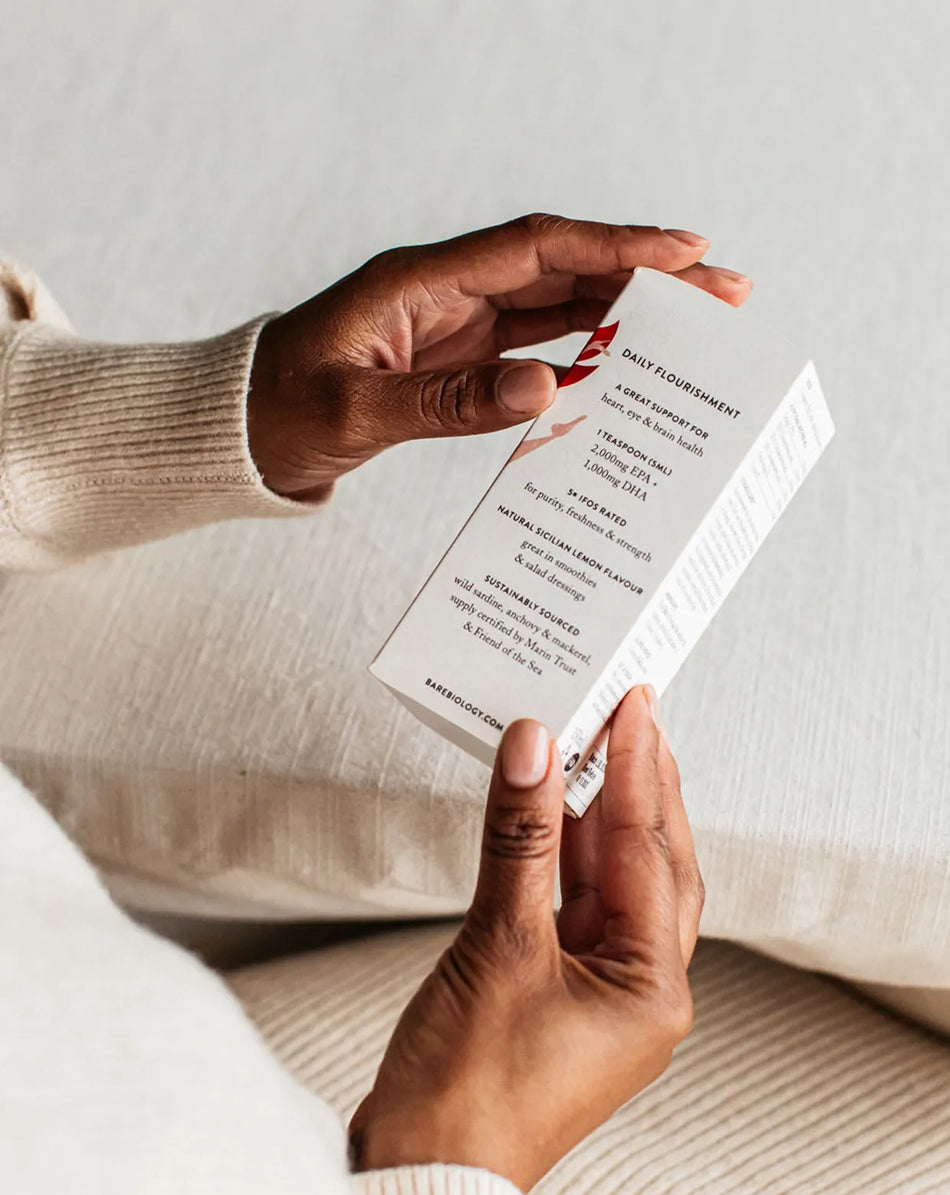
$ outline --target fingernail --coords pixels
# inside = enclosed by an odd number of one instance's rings
[[[538,786],[546,776],[550,761],[550,736],[545,727],[539,723],[531,720],[520,720],[509,727],[504,736],[501,749],[501,765],[502,775],[506,783],[515,788],[528,788]]]
[[[652,685],[648,684],[643,686],[643,695],[653,721],[658,730],[662,732],[659,719],[659,704],[656,692]]]
[[[665,234],[686,244],[692,247],[699,247],[710,244],[708,239],[700,235],[690,231],[679,229],[663,229]]]
[[[555,388],[553,375],[550,370],[532,363],[508,370],[499,376],[496,386],[496,393],[499,403],[510,412],[520,415],[538,413],[549,405],[553,397]],[[542,378],[542,368],[546,376]]]
[[[754,285],[753,280],[746,275],[730,269],[722,267],[711,267],[720,275],[733,282],[750,286]]]

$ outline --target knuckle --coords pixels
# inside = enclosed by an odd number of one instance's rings
[[[629,733],[629,728],[624,727],[625,737],[617,736],[617,741],[610,744],[612,749],[610,758],[623,763],[625,770],[629,771],[633,785],[655,788],[660,778],[659,751],[650,731],[639,728],[634,736]]]
[[[404,266],[412,251],[406,247],[397,247],[384,250],[374,255],[366,261],[362,268],[363,273],[372,277],[390,277]]]
[[[439,959],[436,970],[446,980],[448,988],[459,996],[469,995],[476,990],[487,961],[477,939],[467,932],[467,926],[463,929]]]
[[[644,824],[641,831],[644,848],[662,858],[666,862],[670,862],[670,844],[667,824],[662,813],[658,813],[654,819]]]
[[[485,851],[488,856],[497,859],[523,861],[546,857],[555,850],[557,843],[557,831],[555,826],[534,811],[511,806],[503,806],[495,809],[485,828]]]
[[[668,747],[662,752],[661,761],[661,766],[663,770],[665,782],[679,794],[681,791],[681,774],[676,760]]]
[[[701,912],[705,905],[706,897],[706,890],[704,881],[697,865],[693,864],[686,869],[687,873],[685,887],[697,910]]]
[[[659,226],[640,226],[625,224],[600,223],[595,226],[598,230],[600,245],[600,253],[603,260],[612,262],[613,268],[619,271],[630,268],[631,233],[638,234],[636,243],[641,254],[647,253],[646,258],[637,264],[645,264],[652,259],[648,246],[653,246],[655,235],[664,236]]]
[[[356,271],[352,278],[365,286],[375,287],[391,276],[392,271],[391,250],[386,250],[371,257]]]
[[[673,1047],[687,1037],[693,1028],[695,1017],[694,1002],[685,973],[678,976],[666,978],[664,982],[659,984],[655,999],[655,1016],[657,1029],[660,1035]]]
[[[680,896],[689,900],[696,904],[701,908],[705,900],[705,886],[697,864],[693,861],[674,863],[674,873],[677,890]]]
[[[653,858],[659,863],[669,864],[671,860],[668,828],[661,810],[652,819],[621,822],[610,827],[608,831],[621,837],[627,849],[637,852],[641,852]]]
[[[600,247],[602,255],[605,259],[612,257],[615,268],[620,269],[622,265],[621,258],[622,249],[627,239],[627,230],[619,226],[607,224],[599,224],[599,231]]]
[[[563,218],[549,213],[541,212],[532,212],[519,217],[513,222],[517,226],[523,227],[528,232],[535,235],[549,231],[552,226],[556,227],[564,223]]]
[[[350,278],[353,284],[358,284],[353,294],[363,306],[375,300],[385,301],[398,292],[414,277],[418,268],[418,250],[411,247],[397,247],[384,250],[369,258]]]
[[[692,1031],[695,1021],[695,1007],[692,995],[687,984],[685,978],[681,986],[681,991],[671,1011],[672,1015],[671,1029],[677,1042],[684,1040]]]
[[[500,898],[488,915],[474,908],[470,910],[456,944],[456,950],[461,958],[466,959],[470,970],[501,969],[506,971],[512,968],[522,970],[535,962],[538,954],[538,942],[535,934],[508,914],[509,903],[500,892]]]
[[[462,433],[474,430],[479,422],[478,398],[479,390],[477,378],[472,371],[464,370],[452,374],[433,377],[423,380],[420,396],[420,411],[425,424],[439,430]]]
[[[512,224],[523,230],[527,246],[534,255],[542,271],[546,268],[547,255],[544,248],[544,242],[550,242],[570,231],[574,222],[564,217],[544,212],[535,212],[517,218]]]

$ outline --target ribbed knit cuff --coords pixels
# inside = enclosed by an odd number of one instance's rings
[[[508,1181],[487,1171],[449,1165],[429,1165],[404,1167],[366,1172],[353,1177],[354,1190],[362,1195],[522,1195],[521,1190]]]
[[[130,345],[94,344],[31,322],[22,322],[8,338],[0,367],[0,564],[6,567],[45,567],[108,549],[160,538],[206,523],[238,517],[281,516],[306,514],[314,505],[280,498],[265,486],[249,453],[246,424],[246,393],[257,338],[266,316],[224,335],[193,343]]]

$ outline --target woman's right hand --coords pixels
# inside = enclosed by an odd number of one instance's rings
[[[514,723],[504,734],[489,792],[480,870],[474,902],[457,937],[403,1013],[372,1088],[350,1125],[354,1159],[361,1170],[440,1161],[482,1168],[505,1177],[527,1192],[566,1152],[666,1069],[674,1048],[692,1026],[692,1004],[686,974],[697,936],[703,891],[672,753],[656,722],[653,690],[640,688],[629,693],[613,718],[603,791],[583,819],[562,821],[563,783],[557,750],[543,725],[526,720]],[[559,857],[564,899],[556,921],[552,910]]]

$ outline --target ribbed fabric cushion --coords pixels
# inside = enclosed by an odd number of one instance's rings
[[[879,1011],[830,982],[788,968],[723,942],[701,942],[692,969],[697,1023],[666,1075],[577,1148],[535,1189],[543,1195],[604,1195],[622,1192],[641,1195],[918,1195],[950,1191],[950,1046]],[[399,931],[233,972],[230,982],[272,1048],[299,1079],[349,1116],[368,1089],[393,1026],[406,1001],[453,934],[454,926],[438,925]]]

